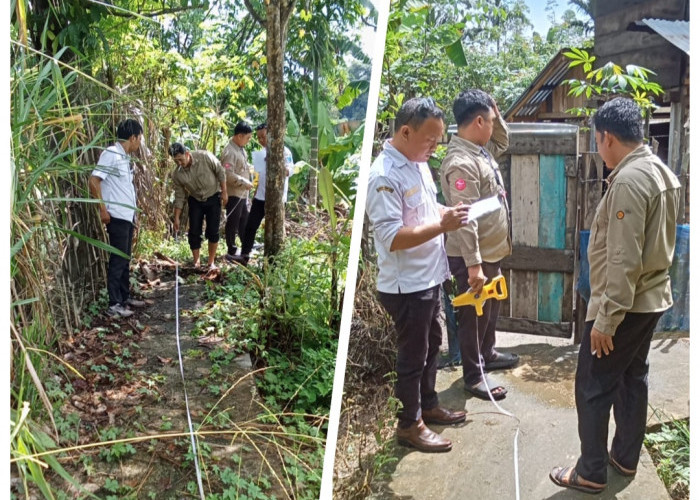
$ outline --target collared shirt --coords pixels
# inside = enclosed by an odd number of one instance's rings
[[[263,148],[252,153],[254,171],[258,174],[257,189],[254,198],[263,201],[265,200],[266,178],[266,172],[267,168],[266,157],[267,149]],[[283,192],[283,202],[287,202],[288,184],[288,179],[294,172],[294,164],[292,155],[290,150],[285,145],[284,150],[285,165],[288,174],[285,178]]]
[[[121,144],[117,142],[102,152],[97,164],[97,168],[93,170],[91,175],[102,179],[101,186],[102,198],[111,217],[133,222],[136,204],[136,195],[133,180],[133,173],[130,163],[130,156],[126,153]]]
[[[178,166],[173,175],[173,182],[175,189],[175,199],[174,204],[175,208],[181,209],[184,205],[187,196],[191,196],[200,201],[205,201],[216,193],[220,191],[221,183],[225,181],[225,175],[224,170],[220,162],[212,153],[202,150],[190,151],[192,162],[191,166],[186,168]]]
[[[412,227],[439,222],[441,218],[439,205],[436,200],[437,190],[427,163],[411,162],[389,142],[385,141],[382,151],[374,161],[370,170],[366,207],[367,214],[374,227],[374,241],[378,256],[377,290],[386,293],[410,293],[425,290],[442,283],[449,278],[449,268],[445,251],[443,234],[439,235],[422,244],[409,249],[390,251],[391,245],[398,231],[404,227]]]
[[[252,186],[250,179],[250,169],[247,160],[245,149],[241,147],[231,140],[224,149],[221,155],[221,163],[224,168],[226,174],[227,190],[228,195],[237,197],[247,199],[249,190]]]
[[[453,257],[462,257],[467,267],[486,262],[495,263],[512,253],[509,224],[509,213],[503,180],[496,161],[484,148],[454,134],[448,145],[447,153],[440,168],[441,185],[447,206],[454,206],[461,202],[466,205],[494,196],[498,196],[501,204],[500,210],[487,214],[448,234],[446,244],[447,255]],[[509,141],[507,126],[500,115],[494,121],[492,137],[487,146],[493,155],[498,156],[508,148]]]
[[[668,271],[672,263],[676,233],[676,220],[679,208],[680,184],[675,175],[647,146],[640,146],[623,158],[607,179],[609,185],[598,206],[592,226],[588,250],[591,293],[585,321],[594,321],[594,327],[604,334],[613,335],[627,312],[661,312],[672,306],[671,286]]]

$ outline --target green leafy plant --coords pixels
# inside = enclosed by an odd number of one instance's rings
[[[123,458],[136,454],[136,450],[131,443],[122,441],[119,438],[123,431],[117,427],[110,427],[100,431],[100,437],[101,441],[117,441],[114,443],[101,449],[99,456],[108,463],[118,462]]]
[[[561,84],[569,87],[568,95],[583,96],[589,99],[594,98],[606,99],[618,95],[623,95],[634,99],[646,115],[650,115],[656,107],[652,97],[664,94],[662,87],[657,83],[650,80],[650,76],[657,74],[647,68],[630,64],[624,68],[612,62],[608,62],[604,65],[596,69],[593,68],[596,57],[583,49],[573,48],[563,54],[571,60],[569,67],[582,66],[585,74],[585,80],[573,79],[566,80]],[[585,107],[566,110],[579,116],[591,116],[597,108]]]
[[[690,433],[689,420],[674,420],[667,424],[662,424],[657,432],[646,433],[645,443],[656,465],[658,474],[674,498],[687,498],[690,482]]]

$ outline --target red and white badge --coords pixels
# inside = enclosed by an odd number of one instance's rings
[[[460,178],[455,181],[455,188],[459,191],[461,191],[465,189],[466,187],[466,182],[464,179]]]

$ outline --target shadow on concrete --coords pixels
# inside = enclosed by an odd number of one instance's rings
[[[402,460],[414,454],[420,454],[429,457],[434,454],[425,453],[413,448],[399,445],[395,439],[388,452],[389,455],[393,455],[396,459],[381,468],[378,475],[379,479],[375,479],[372,484],[374,493],[367,497],[368,499],[385,500],[418,500],[421,496],[416,497],[412,495],[400,495],[393,491],[390,483],[401,461]],[[448,426],[431,425],[428,427],[440,436]],[[450,426],[448,428],[464,428],[473,422],[467,414],[467,420],[462,423]],[[440,399],[440,406],[449,406],[444,403],[441,392]],[[426,477],[427,481],[434,480],[442,480],[444,479]]]

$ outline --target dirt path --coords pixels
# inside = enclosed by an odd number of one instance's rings
[[[61,441],[63,446],[139,436],[183,432],[188,430],[183,386],[179,368],[175,328],[175,275],[173,269],[158,267],[157,278],[140,284],[148,305],[126,321],[96,317],[91,328],[80,332],[62,344],[63,358],[77,368],[86,380],[72,377],[71,384],[62,388],[69,395],[56,422],[76,437],[73,442]],[[205,469],[205,492],[222,492],[229,487],[243,496],[258,488],[282,498],[286,497],[273,470],[278,469],[283,454],[264,436],[273,426],[253,420],[262,409],[256,392],[248,355],[233,352],[223,339],[214,337],[196,338],[189,334],[195,324],[191,314],[204,306],[205,281],[191,270],[183,270],[179,284],[180,337],[190,410],[194,427],[212,433],[198,441],[202,456],[200,463]],[[189,436],[161,438],[129,444],[118,444],[85,451],[62,460],[63,464],[85,489],[101,497],[174,499],[197,497],[195,470],[192,459],[187,460]]]

